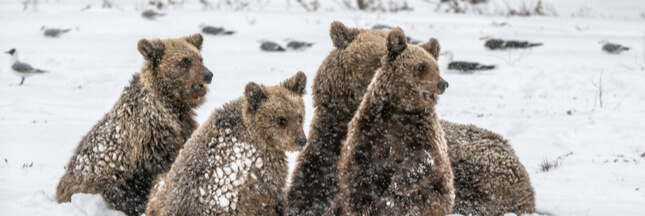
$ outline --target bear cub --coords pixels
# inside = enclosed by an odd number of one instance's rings
[[[331,23],[330,35],[335,48],[326,58],[319,68],[313,81],[312,90],[313,101],[315,110],[308,135],[308,143],[298,157],[297,164],[291,178],[291,185],[287,190],[287,215],[292,216],[313,215],[318,216],[324,213],[337,192],[338,180],[337,169],[342,143],[347,133],[347,126],[353,117],[374,74],[380,66],[381,56],[376,56],[372,53],[386,53],[385,47],[387,31],[348,28],[338,21]]]
[[[139,215],[145,211],[145,206],[152,182],[157,175],[168,171],[184,143],[198,126],[194,118],[194,109],[203,103],[213,74],[204,66],[200,51],[204,39],[199,33],[185,38],[161,40],[139,40],[138,49],[145,61],[140,73],[135,74],[112,109],[100,120],[80,142],[66,167],[66,170],[57,187],[56,198],[58,202],[69,202],[73,194],[80,193],[101,194],[109,207],[122,211],[129,215]]]
[[[387,36],[387,53],[382,59],[381,66],[370,83],[356,114],[349,124],[347,139],[342,149],[339,167],[340,179],[339,192],[325,215],[445,215],[451,213],[454,202],[453,174],[451,169],[447,146],[441,125],[434,111],[439,95],[443,93],[448,86],[447,82],[441,78],[436,60],[440,50],[438,41],[433,38],[428,42],[419,46],[407,44],[405,35],[400,28],[395,28]]]
[[[243,97],[235,100],[214,111],[207,121],[196,131],[187,143],[168,173],[160,177],[152,190],[146,212],[147,216],[166,215],[284,215],[284,200],[283,195],[287,174],[286,151],[299,151],[307,143],[303,129],[304,105],[302,98],[306,84],[306,76],[301,72],[277,86],[266,87],[252,82],[247,85]]]

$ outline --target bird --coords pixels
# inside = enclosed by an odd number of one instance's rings
[[[541,46],[544,44],[542,43],[532,43],[527,41],[507,40],[498,39],[496,38],[484,37],[479,39],[483,40],[487,40],[486,41],[484,46],[492,50],[505,50],[510,48],[513,49],[520,49],[531,48],[537,46]]]
[[[286,51],[282,46],[277,43],[271,41],[263,40],[258,41],[261,43],[260,49],[264,51],[271,52],[277,52]]]
[[[393,29],[393,27],[388,25],[382,24],[376,24],[370,28],[373,30],[389,30]],[[409,36],[406,36],[406,39],[408,44],[417,45],[423,42],[423,41],[418,40],[414,39]]]
[[[283,41],[287,42],[287,49],[294,50],[303,51],[313,46],[313,43],[306,42],[302,41],[297,41],[290,38],[288,38]]]
[[[61,36],[61,35],[70,31],[72,30],[70,29],[65,29],[51,28],[47,28],[44,26],[42,26],[41,29],[46,37],[52,37],[57,38]]]
[[[472,73],[476,71],[488,70],[495,69],[495,65],[483,65],[475,62],[457,61],[453,61],[453,53],[450,51],[446,51],[440,54],[443,58],[440,58],[440,66],[442,71],[456,73]]]
[[[371,27],[372,30],[389,30],[393,29],[393,27],[388,25],[382,24],[376,24]]]
[[[235,31],[228,31],[221,27],[209,26],[210,25],[200,24],[199,26],[201,29],[202,33],[206,34],[215,35],[231,35],[235,33]]]
[[[14,73],[16,75],[22,78],[22,79],[19,85],[23,84],[26,77],[28,77],[39,74],[43,74],[47,72],[47,71],[35,68],[28,64],[20,61],[18,59],[18,55],[17,50],[14,48],[6,52],[7,53],[12,56],[11,61],[11,69]]]
[[[159,13],[153,10],[150,9],[142,11],[142,15],[143,17],[148,19],[153,20],[157,17],[161,16],[165,16],[165,14],[163,13]]]
[[[408,36],[406,36],[406,39],[408,44],[417,45],[422,43],[424,41],[417,40],[412,38]]]
[[[624,51],[627,51],[631,48],[623,46],[619,44],[610,43],[610,42],[603,40],[598,43],[605,44],[602,46],[602,50],[608,53],[613,54],[619,54]]]

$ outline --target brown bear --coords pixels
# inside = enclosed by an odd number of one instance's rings
[[[298,151],[307,143],[303,129],[304,105],[302,98],[306,84],[306,76],[300,71],[293,77],[285,81],[278,86],[266,87],[251,82],[245,87],[244,97],[235,100],[214,111],[207,121],[196,131],[186,144],[168,173],[160,177],[151,193],[146,213],[147,216],[168,215],[284,215],[283,191],[286,184],[287,169],[286,151]]]
[[[439,42],[434,38],[419,46],[407,44],[406,37],[401,28],[394,28],[387,36],[387,53],[383,58],[381,63],[382,67],[377,71],[366,92],[356,114],[349,124],[347,138],[341,151],[341,159],[339,163],[340,189],[326,215],[445,215],[451,213],[454,202],[453,176],[448,155],[448,149],[440,122],[434,111],[439,95],[443,93],[448,86],[447,82],[441,78],[436,58],[439,53]]]
[[[347,125],[353,116],[359,104],[376,69],[380,67],[380,60],[386,53],[386,31],[347,28],[341,22],[334,22],[329,32],[336,49],[330,53],[319,69],[312,85],[315,111],[309,135],[309,143],[299,155],[296,168],[292,174],[292,184],[287,193],[287,215],[321,215],[328,206],[338,189],[338,173],[336,164],[340,156],[340,150],[347,131]],[[454,213],[471,212],[478,215],[472,209],[499,209],[505,211],[510,208],[502,208],[504,203],[497,204],[495,199],[479,199],[479,197],[465,195],[477,193],[476,187],[484,187],[488,185],[506,186],[495,183],[493,179],[504,179],[510,182],[515,177],[502,174],[490,179],[480,178],[481,182],[477,186],[461,187],[470,183],[459,176],[477,173],[479,168],[475,166],[460,166],[459,163],[480,163],[477,158],[468,157],[452,161],[456,192]],[[513,188],[500,188],[488,191],[490,197],[505,197],[510,200],[526,200],[526,205],[511,205],[509,212],[522,213],[532,213],[534,208],[534,194],[528,178],[519,178],[520,182],[512,186],[527,193],[517,194],[503,193]],[[446,137],[451,150],[454,144],[469,145],[468,142],[457,140],[469,140],[461,130],[477,129],[476,127],[454,124],[456,127],[445,128]],[[506,165],[518,171],[517,175],[528,176],[521,163],[517,161]],[[491,145],[505,145],[505,149],[513,150],[508,144],[497,139],[490,139]],[[480,206],[481,208],[462,209],[462,206]],[[511,151],[504,151],[510,157],[518,157]],[[486,139],[493,136],[483,136],[477,138]],[[455,153],[460,151],[449,151],[451,157]],[[526,206],[521,209],[517,206]]]
[[[67,165],[66,170],[57,187],[56,198],[58,202],[69,202],[72,194],[79,193],[101,194],[109,207],[122,211],[129,215],[139,215],[144,212],[149,191],[153,181],[158,174],[168,171],[184,143],[198,126],[194,118],[194,109],[202,104],[213,75],[204,65],[200,52],[203,38],[199,33],[185,38],[161,40],[139,40],[138,49],[145,61],[140,73],[135,74],[112,109],[99,121],[81,141]]]
[[[528,174],[508,142],[501,136],[493,132],[470,125],[463,125],[441,120],[448,142],[450,158],[455,179],[456,199],[453,213],[467,215],[503,215],[507,213],[514,213],[518,215],[527,214],[535,212],[535,198]]]
[[[340,153],[341,143],[345,138],[347,133],[347,125],[354,115],[368,85],[380,65],[380,60],[383,55],[376,57],[373,53],[386,53],[385,47],[387,32],[378,30],[369,30],[349,29],[339,22],[333,22],[331,26],[330,35],[336,48],[329,54],[320,67],[313,81],[312,92],[315,110],[308,139],[308,144],[299,155],[295,170],[292,174],[291,185],[287,190],[287,215],[295,216],[306,215],[322,215],[337,192],[338,178],[337,166]]]

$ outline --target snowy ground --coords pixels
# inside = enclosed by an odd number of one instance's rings
[[[391,14],[359,12],[330,7],[315,13],[305,12],[294,4],[288,10],[281,1],[263,8],[240,12],[226,10],[204,11],[195,3],[167,11],[168,15],[155,21],[142,19],[135,7],[139,4],[122,2],[120,10],[99,9],[97,1],[42,1],[37,11],[22,11],[21,0],[0,1],[0,50],[17,48],[23,61],[51,72],[43,76],[28,78],[23,86],[17,86],[21,79],[10,73],[8,54],[0,64],[0,215],[117,215],[106,209],[98,196],[80,194],[70,203],[57,205],[54,200],[55,187],[71,154],[83,135],[109,110],[134,72],[138,71],[143,61],[135,47],[140,38],[172,38],[196,33],[200,23],[224,26],[239,33],[223,37],[206,36],[202,53],[205,63],[215,74],[207,102],[197,110],[199,122],[203,122],[217,106],[242,95],[244,85],[250,81],[273,85],[301,70],[307,74],[310,84],[320,63],[332,48],[328,33],[329,24],[335,19],[354,27],[366,27],[378,23],[401,26],[409,36],[417,39],[438,38],[444,50],[452,50],[456,60],[467,60],[498,65],[497,70],[471,75],[443,74],[450,86],[436,110],[442,118],[461,123],[471,123],[498,132],[511,141],[522,163],[526,166],[536,193],[538,210],[556,215],[644,215],[645,211],[645,60],[645,4],[633,0],[607,1],[601,0],[549,1],[558,11],[559,17],[512,17],[481,15],[459,15],[435,13],[433,4],[413,3],[414,11]],[[545,46],[526,51],[487,51],[478,37],[487,36],[543,42]],[[287,37],[314,42],[315,46],[306,52],[262,53],[256,41],[262,39],[281,41]],[[602,53],[598,42],[604,38],[633,48],[620,56]],[[49,27],[74,28],[72,32],[58,39],[44,38],[40,29],[44,25]],[[540,164],[546,159],[553,160],[563,155],[560,166],[548,172],[540,172]],[[312,118],[311,96],[307,95],[307,123]],[[602,75],[603,96],[600,108],[597,86]],[[89,10],[81,11],[89,2],[94,4]],[[507,23],[501,28],[492,23]],[[295,157],[293,153],[290,157],[292,167]]]

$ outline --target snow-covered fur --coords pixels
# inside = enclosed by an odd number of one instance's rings
[[[252,83],[247,84],[243,97],[233,101],[214,111],[210,117],[191,137],[168,173],[160,177],[155,185],[145,214],[149,216],[166,215],[284,215],[283,191],[286,183],[287,169],[286,151],[299,151],[306,142],[305,134],[302,128],[304,113],[304,103],[302,99],[306,82],[305,74],[300,72],[279,86],[267,87]]]
[[[448,143],[452,167],[455,177],[456,199],[453,213],[465,215],[502,215],[506,213],[514,213],[518,215],[535,213],[535,201],[534,192],[528,175],[524,167],[520,162],[507,140],[495,133],[470,125],[465,125],[441,121]]]
[[[445,89],[436,60],[439,50],[438,41],[434,38],[422,46],[407,45],[406,36],[400,28],[395,28],[387,36],[387,55],[383,57],[381,67],[371,82],[355,116],[350,123],[347,138],[341,151],[342,156],[339,165],[340,181],[338,193],[325,215],[445,215],[451,213],[454,202],[453,176],[448,155],[448,150],[441,125],[434,111],[438,97]]]
[[[335,48],[324,61],[318,70],[312,86],[313,101],[315,110],[308,137],[308,143],[304,150],[299,154],[296,167],[292,174],[291,185],[287,190],[287,215],[293,216],[312,215],[322,215],[337,192],[338,179],[337,168],[341,145],[347,134],[347,125],[354,115],[366,89],[375,72],[380,66],[380,60],[383,55],[377,56],[372,53],[386,53],[385,43],[386,31],[376,30],[363,30],[348,28],[339,22],[332,22],[330,31],[330,35]]]
[[[185,142],[197,127],[194,117],[194,109],[203,103],[212,74],[202,63],[200,51],[203,39],[201,35],[197,34],[186,38],[150,41],[143,39],[138,44],[139,51],[146,60],[140,74],[135,74],[119,99],[113,107],[90,131],[80,142],[68,164],[64,175],[58,184],[56,196],[58,202],[69,202],[72,194],[79,193],[101,194],[110,207],[124,212],[129,215],[138,215],[144,212],[150,187],[155,177],[159,174],[167,171]]]

